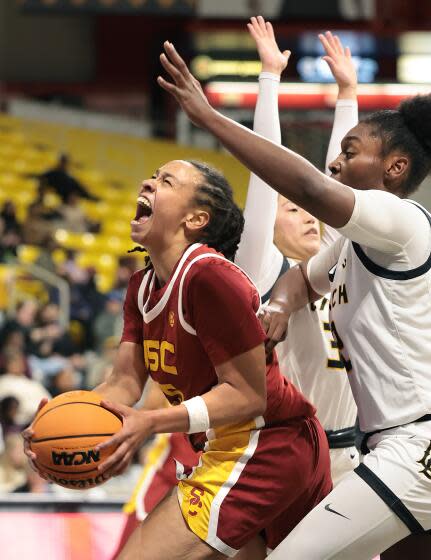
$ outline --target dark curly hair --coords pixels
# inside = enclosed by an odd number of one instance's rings
[[[387,110],[377,111],[361,121],[371,126],[382,141],[382,155],[385,156],[396,150],[398,150],[408,156],[411,164],[409,172],[401,185],[402,195],[406,197],[416,190],[431,170],[431,94],[426,95],[420,95],[404,100],[399,106],[397,110]]]
[[[241,210],[234,201],[232,188],[222,173],[205,163],[194,160],[185,160],[201,172],[203,181],[198,185],[194,200],[195,205],[205,207],[210,215],[210,219],[206,227],[202,229],[202,234],[198,241],[204,243],[220,252],[229,260],[233,260],[239,244],[244,225],[244,218]]]

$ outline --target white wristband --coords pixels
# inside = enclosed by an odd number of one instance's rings
[[[186,407],[189,417],[189,430],[186,432],[189,434],[195,433],[206,432],[210,428],[210,424],[207,406],[204,400],[201,396],[197,396],[182,402],[182,404]]]

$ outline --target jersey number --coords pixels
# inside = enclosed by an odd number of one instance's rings
[[[167,352],[175,357],[175,348],[173,344],[166,341],[150,340],[144,340],[144,355],[146,368],[153,372],[157,372],[160,368],[163,372],[175,375],[177,375],[177,368],[173,365],[167,365],[166,362]]]
[[[344,362],[340,353],[338,343],[334,338],[331,333],[331,325],[327,322],[323,322],[323,329],[328,335],[327,339],[330,345],[330,347],[333,352],[333,358],[328,358],[327,363],[327,367],[331,369],[344,369]]]
[[[330,324],[330,330],[331,330],[337,346],[339,351],[340,356],[347,373],[349,373],[352,369],[352,365],[350,360],[346,360],[342,352],[344,345],[336,329],[335,324],[333,321]]]

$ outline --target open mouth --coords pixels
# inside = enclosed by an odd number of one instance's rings
[[[151,217],[153,213],[153,209],[151,203],[147,198],[143,196],[139,196],[137,199],[137,207],[136,214],[133,221],[141,224],[146,222]]]
[[[317,229],[313,227],[312,229],[311,227],[311,229],[307,231],[305,235],[313,235],[318,236],[319,234],[318,230]]]

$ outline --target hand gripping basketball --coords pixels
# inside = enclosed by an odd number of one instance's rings
[[[114,404],[107,401],[102,401],[100,405],[123,419],[123,428],[119,431],[110,439],[96,446],[96,450],[103,451],[107,449],[112,450],[108,458],[98,466],[99,473],[109,477],[118,475],[122,473],[127,469],[131,462],[135,453],[147,438],[154,433],[152,416],[148,411],[142,410],[137,410],[127,406],[119,404]]]

